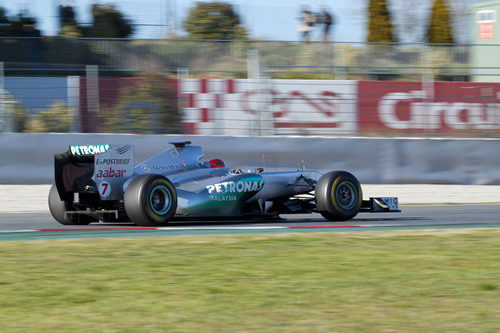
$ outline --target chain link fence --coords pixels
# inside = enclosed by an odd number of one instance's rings
[[[236,78],[244,78],[247,72],[247,55],[249,50],[258,50],[265,68],[265,72],[274,78],[302,78],[419,80],[423,74],[433,75],[441,79],[460,81],[467,81],[469,76],[474,74],[471,56],[476,48],[488,48],[488,52],[500,50],[500,46],[488,45],[437,45],[429,46],[425,44],[355,43],[264,41],[232,41],[177,39],[171,40],[153,40],[78,38],[74,39],[53,37],[37,38],[5,38],[0,38],[0,59],[11,73],[28,74],[60,75],[84,71],[87,64],[99,65],[101,71],[125,72],[159,69],[170,72],[175,72],[180,68],[188,68],[192,74],[203,76],[208,74]],[[481,75],[500,75],[498,68],[492,68],[490,72]]]
[[[486,52],[494,54],[500,50],[500,45],[452,45],[335,43],[266,41],[66,39],[52,38],[0,38],[0,130],[19,132],[66,132],[173,133],[216,135],[347,135],[498,137],[500,132],[500,111],[498,104],[500,88],[500,67],[489,67],[476,61],[477,55]]]

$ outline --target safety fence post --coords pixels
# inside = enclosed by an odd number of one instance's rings
[[[4,63],[0,61],[0,132],[14,132],[15,103],[13,99],[8,95],[5,89],[5,78]]]
[[[181,118],[181,126],[184,127],[184,123],[189,119],[187,119],[185,110],[186,102],[185,97],[183,93],[184,89],[184,85],[186,84],[186,81],[189,77],[189,69],[187,68],[177,68],[176,75],[177,73],[177,105],[179,114]],[[183,127],[181,130],[184,131]]]
[[[421,69],[422,70],[421,87],[423,94],[423,98],[422,100],[424,108],[429,109],[434,101],[435,97],[434,66],[433,68],[432,53],[432,48],[429,46],[425,46],[423,45],[420,53]],[[427,124],[420,124],[424,126],[426,132],[432,132],[431,125],[429,122],[430,121],[427,117]]]
[[[7,116],[6,112],[5,103],[4,82],[4,63],[0,61],[0,132],[2,132],[6,130],[6,124],[5,126],[6,120],[6,116]]]
[[[83,124],[82,132],[94,132],[98,129],[99,125],[99,88],[98,69],[98,65],[86,65],[86,85],[87,115],[87,119],[86,124]]]
[[[80,76],[72,76],[67,76],[67,98],[69,111],[72,118],[70,125],[69,132],[81,132],[80,102]]]
[[[259,50],[249,50],[247,54],[247,70],[249,82],[254,84],[257,92],[258,92],[258,107],[255,125],[250,128],[250,134],[259,136],[268,135],[273,135],[273,127],[274,129],[272,114],[270,107],[272,103],[271,98],[271,80],[263,72],[263,67],[260,60]]]

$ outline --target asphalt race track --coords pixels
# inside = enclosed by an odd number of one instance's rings
[[[0,213],[0,240],[12,240],[66,238],[78,238],[156,236],[252,233],[319,231],[324,232],[410,229],[500,227],[500,205],[494,204],[485,205],[428,205],[402,206],[403,213],[385,213],[379,214],[359,213],[354,220],[343,222],[327,222],[318,214],[286,215],[280,220],[232,220],[175,221],[163,228],[136,227],[131,224],[94,223],[87,226],[63,226],[54,221],[49,212],[35,213]]]

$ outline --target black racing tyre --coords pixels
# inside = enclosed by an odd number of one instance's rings
[[[148,174],[140,175],[132,179],[126,188],[124,196],[124,205],[126,213],[131,221],[137,225],[146,226],[157,226],[166,225],[175,214],[177,207],[177,195],[174,185],[165,177],[160,175]]]
[[[334,171],[323,175],[318,181],[315,190],[315,198],[318,211],[322,216],[331,221],[344,221],[354,218],[359,212],[362,202],[362,191],[359,181],[351,173],[344,171]]]
[[[87,225],[92,222],[96,221],[98,220],[90,216],[79,214],[69,214],[65,216],[66,211],[72,210],[72,203],[67,201],[62,201],[59,196],[56,186],[53,184],[50,190],[48,199],[49,209],[54,219],[61,224],[66,225]]]

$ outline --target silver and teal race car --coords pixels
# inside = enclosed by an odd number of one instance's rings
[[[335,171],[323,174],[313,170],[267,172],[262,168],[251,170],[232,169],[225,166],[224,162],[218,159],[204,162],[202,148],[186,142],[171,142],[172,147],[136,165],[133,145],[72,145],[66,153],[54,155],[55,184],[49,192],[49,208],[54,219],[63,225],[83,225],[100,220],[106,222],[122,222],[129,221],[142,226],[162,226],[174,219],[189,218],[254,217],[277,217],[281,214],[308,213],[317,212],[330,221],[343,221],[351,219],[361,212],[399,212],[397,197],[372,198],[363,201],[360,183],[351,173],[344,171]]]

